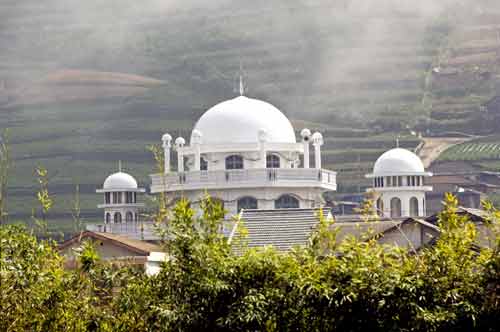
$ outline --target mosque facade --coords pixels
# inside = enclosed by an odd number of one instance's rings
[[[167,133],[161,138],[164,155],[163,172],[151,175],[150,194],[164,193],[173,201],[182,197],[187,198],[195,209],[199,209],[199,203],[207,194],[222,203],[229,218],[246,210],[298,210],[320,208],[324,207],[323,192],[337,190],[337,179],[335,171],[322,168],[321,148],[325,141],[322,134],[302,127],[297,139],[295,129],[285,115],[273,105],[264,101],[247,97],[241,94],[235,98],[217,104],[204,113],[195,124],[188,143],[184,137],[173,137]],[[425,193],[433,189],[426,184],[426,179],[433,174],[426,172],[419,157],[411,151],[397,147],[384,153],[375,162],[372,173],[365,175],[374,183],[369,190],[374,198],[374,205],[379,215],[385,218],[423,217],[426,213]],[[109,176],[97,192],[103,194],[103,203],[98,206],[104,210],[104,229],[118,229],[116,225],[128,225],[127,229],[137,229],[138,223],[147,222],[140,219],[140,210],[143,206],[138,200],[138,194],[145,192],[131,175],[120,171]]]

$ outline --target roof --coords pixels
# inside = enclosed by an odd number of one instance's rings
[[[249,247],[261,247],[271,245],[281,251],[289,251],[292,247],[306,244],[313,230],[319,222],[319,214],[321,210],[326,218],[329,214],[329,208],[312,208],[308,209],[285,209],[263,210],[242,210],[241,217],[244,226],[248,232],[247,242]]]
[[[296,143],[294,128],[286,116],[274,106],[264,101],[243,96],[237,97],[220,103],[212,107],[201,116],[194,128],[191,137],[191,143],[193,142],[194,134],[201,134],[201,143],[206,144],[245,143],[258,143],[260,132],[264,130],[267,142],[278,143]]]
[[[242,210],[241,219],[248,232],[247,243],[249,248],[256,247],[272,246],[280,251],[287,251],[296,246],[305,246],[314,229],[320,221],[318,217],[320,209],[325,217],[329,217],[329,210],[326,208],[313,208],[309,209],[289,209],[267,210]],[[438,227],[424,220],[412,218],[394,220],[386,218],[370,221],[365,221],[359,216],[340,217],[335,217],[336,222],[331,225],[331,230],[337,230],[337,241],[341,241],[350,235],[356,238],[366,240],[382,235],[395,230],[401,230],[401,227],[410,223],[416,223],[433,230],[439,232]],[[232,233],[230,237],[234,236],[236,225]]]
[[[487,212],[484,210],[479,209],[462,207],[458,207],[457,212],[460,215],[467,215],[473,223],[474,222],[484,222],[487,220],[488,216]],[[439,214],[435,214],[433,215],[428,217],[424,220],[426,221],[433,224],[437,224],[437,223],[439,219]]]
[[[425,171],[424,166],[420,158],[414,153],[406,149],[400,148],[394,148],[382,154],[377,160],[374,165],[373,174],[375,176],[407,175],[428,175]]]
[[[104,241],[111,243],[119,247],[127,249],[140,255],[148,255],[152,252],[160,252],[164,250],[158,245],[154,244],[143,241],[131,239],[126,237],[114,234],[88,231],[84,231],[84,232],[77,234],[73,237],[71,239],[67,240],[60,244],[58,249],[62,250],[74,244],[81,242],[82,239],[89,238]]]
[[[137,189],[138,187],[137,181],[130,175],[127,173],[122,172],[118,172],[108,176],[105,180],[103,185],[103,189]]]

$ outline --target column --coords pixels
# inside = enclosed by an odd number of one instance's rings
[[[194,171],[200,171],[201,147],[202,138],[202,134],[199,130],[194,130],[192,134],[192,140],[191,144],[193,145],[194,151]]]
[[[172,136],[167,133],[163,135],[162,140],[162,146],[164,150],[164,174],[166,174],[170,172],[170,155]]]
[[[315,132],[312,136],[312,143],[315,149],[315,168],[317,169],[321,169],[321,146],[323,145],[324,141],[322,136],[320,132]]]
[[[178,155],[178,172],[184,172],[184,158],[183,151],[182,151],[185,144],[185,142],[184,138],[180,137],[178,137],[175,142]]]
[[[309,144],[311,133],[309,129],[306,128],[301,131],[301,134],[304,147],[304,153],[303,157],[304,159],[304,163],[303,167],[305,168],[309,168],[310,167],[309,156]]]
[[[260,161],[260,167],[262,168],[266,168],[267,166],[267,152],[265,148],[265,143],[267,140],[267,133],[265,130],[261,129],[258,134],[259,147]]]

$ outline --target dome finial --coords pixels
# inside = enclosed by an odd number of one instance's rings
[[[242,62],[240,58],[239,76],[239,92],[240,96],[243,96],[245,91],[245,89],[243,79],[243,75]]]
[[[398,134],[396,137],[396,148],[399,148],[399,144],[400,146],[399,142],[399,138],[400,138]]]
[[[118,162],[118,171],[121,172],[122,172],[122,163],[120,159]]]

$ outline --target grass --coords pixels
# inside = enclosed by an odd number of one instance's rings
[[[468,142],[453,146],[448,149],[440,155],[439,160],[446,161],[481,161],[490,160],[495,161],[500,160],[500,140],[489,138],[488,139]]]

